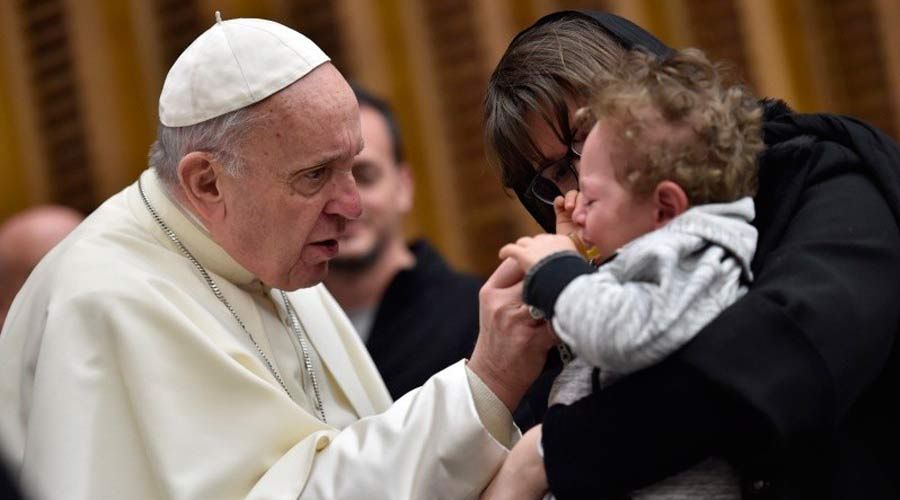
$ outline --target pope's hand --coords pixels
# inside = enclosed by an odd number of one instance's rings
[[[522,300],[522,280],[524,274],[514,260],[504,260],[482,288],[479,295],[480,309],[480,329],[479,336],[468,366],[498,397],[512,411],[516,408],[521,398],[542,370],[548,350],[555,344],[556,340],[546,322],[532,318]]]

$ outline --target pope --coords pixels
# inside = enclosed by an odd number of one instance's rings
[[[501,265],[480,293],[480,334],[474,354],[436,374],[425,385],[393,403],[362,343],[322,282],[348,221],[361,215],[359,195],[351,171],[353,157],[362,149],[358,106],[350,88],[325,54],[305,36],[274,22],[257,19],[219,20],[186,49],[169,71],[160,96],[158,133],[147,168],[135,183],[111,197],[41,261],[13,303],[0,340],[0,446],[29,492],[41,499],[152,498],[333,498],[337,499],[476,498],[519,436],[509,414],[539,372],[554,339],[543,322],[526,319],[516,265]]]

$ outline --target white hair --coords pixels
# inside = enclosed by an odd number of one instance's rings
[[[194,125],[179,127],[168,127],[161,124],[158,127],[157,138],[151,147],[149,155],[149,166],[155,169],[159,177],[168,188],[178,185],[177,168],[182,158],[191,152],[200,151],[212,154],[216,160],[222,163],[227,174],[237,177],[243,173],[243,164],[239,149],[241,142],[252,127],[255,116],[251,108],[242,108]]]

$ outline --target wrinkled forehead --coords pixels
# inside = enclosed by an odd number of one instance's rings
[[[313,166],[338,159],[349,159],[357,153],[362,146],[358,106],[349,86],[336,70],[317,75],[321,69],[329,69],[325,65],[260,104],[256,110],[256,118],[250,143],[244,146],[269,162],[286,163],[285,168],[295,168],[299,166]]]

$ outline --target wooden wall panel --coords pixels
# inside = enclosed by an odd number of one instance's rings
[[[91,152],[88,167],[93,178],[96,197],[102,201],[132,182],[146,167],[148,143],[155,129],[146,119],[147,114],[155,113],[156,107],[147,108],[149,87],[142,78],[138,60],[134,55],[137,51],[137,40],[129,26],[130,14],[128,6],[117,0],[97,0],[90,2],[67,0],[65,4],[71,20],[71,46],[83,109],[86,148]]]
[[[485,62],[489,57],[483,38],[479,36],[476,18],[479,12],[474,6],[474,0],[443,0],[426,3],[423,10],[428,43],[433,47],[432,69],[436,77],[436,91],[440,98],[440,107],[450,144],[450,161],[453,169],[451,179],[443,188],[455,193],[458,198],[457,205],[463,210],[461,224],[458,228],[459,238],[466,242],[470,268],[485,274],[491,271],[497,264],[497,252],[503,244],[520,236],[514,214],[510,212],[505,193],[500,186],[499,179],[486,162],[482,130],[482,107],[485,85],[490,72]]]
[[[886,62],[885,71],[887,79],[885,83],[890,97],[889,101],[893,115],[893,135],[895,139],[900,139],[900,3],[896,0],[875,0],[875,7],[876,11],[875,16],[878,22],[878,32],[880,36],[880,46]]]
[[[95,195],[95,186],[90,166],[91,156],[87,143],[81,90],[72,51],[68,13],[65,2],[61,0],[31,0],[18,3],[19,15],[28,58],[26,71],[29,76],[34,98],[33,107],[44,158],[49,201],[64,204],[85,212],[92,211],[98,201]]]
[[[393,102],[396,101],[392,94],[391,83],[393,71],[386,44],[385,28],[381,23],[375,22],[377,18],[377,6],[367,0],[341,0],[335,3],[335,15],[342,34],[344,53],[343,63],[346,67],[337,67],[346,76],[353,75],[352,79],[358,82],[368,90]]]
[[[0,221],[26,206],[46,201],[49,195],[46,189],[45,163],[33,103],[34,99],[30,87],[30,76],[22,69],[27,67],[28,59],[25,43],[25,32],[21,28],[20,16],[17,5],[10,2],[0,2],[0,85],[0,154]]]
[[[348,59],[345,55],[345,43],[342,37],[338,11],[335,2],[316,0],[288,0],[287,24],[308,37],[327,53],[336,67],[340,68],[345,77],[353,78],[353,68],[349,66]]]
[[[753,75],[748,63],[748,52],[743,25],[740,19],[740,11],[734,0],[685,0],[684,4],[691,32],[691,45],[705,51],[712,60],[726,61],[733,64],[741,79],[753,81]]]
[[[153,5],[155,9],[155,17],[158,21],[157,26],[157,41],[161,47],[163,78],[165,74],[181,53],[191,42],[211,24],[201,22],[197,3],[191,0],[153,0]]]
[[[829,35],[830,44],[821,49],[831,57],[830,78],[836,89],[836,112],[852,115],[872,123],[897,137],[896,111],[888,72],[890,67],[880,36],[881,28],[874,2],[863,2],[851,0],[819,0],[818,5],[821,16],[819,29]]]
[[[5,72],[0,87],[0,145],[5,157],[0,167],[3,199],[0,215],[39,201],[62,202],[87,210],[137,174],[154,134],[158,94],[167,69],[186,46],[213,23],[212,11],[221,9],[224,17],[269,17],[299,29],[325,49],[342,72],[391,101],[397,112],[417,183],[415,211],[411,215],[410,234],[428,236],[457,266],[484,273],[496,266],[496,250],[506,241],[538,229],[516,202],[500,189],[498,177],[486,161],[481,128],[481,103],[488,76],[513,35],[545,13],[560,9],[610,9],[645,26],[675,47],[698,46],[715,59],[729,60],[760,94],[782,97],[802,111],[829,110],[860,116],[897,135],[900,128],[900,4],[895,0],[476,0],[91,0],[17,0],[0,2],[0,68]]]

